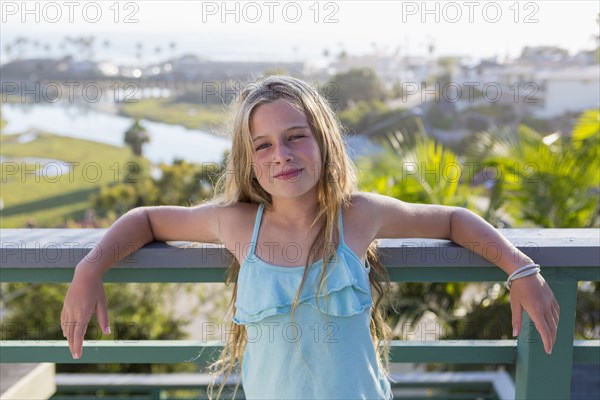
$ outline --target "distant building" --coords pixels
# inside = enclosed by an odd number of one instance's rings
[[[553,46],[533,46],[531,47],[527,46],[523,48],[520,58],[519,57],[518,61],[527,61],[539,64],[541,63],[546,64],[554,63],[558,62],[565,61],[569,58],[568,50],[559,47]]]
[[[548,47],[526,48],[520,58],[509,64],[501,64],[492,60],[485,60],[474,66],[463,66],[455,81],[462,85],[476,83],[479,90],[486,85],[498,87],[502,92],[502,96],[495,104],[510,104],[518,115],[530,114],[542,118],[553,118],[569,112],[579,112],[589,108],[598,108],[600,104],[600,66],[594,59],[595,51],[584,51],[570,57],[560,49]],[[462,101],[458,108],[463,109],[473,105]],[[490,103],[489,99],[480,99],[475,105]]]
[[[540,102],[534,113],[537,117],[548,118],[558,116],[568,112],[579,112],[587,109],[600,107],[600,65],[596,64],[583,67],[576,67],[558,70],[551,70],[541,71],[536,74],[536,79],[540,84]]]

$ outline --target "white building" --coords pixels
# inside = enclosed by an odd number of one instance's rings
[[[574,67],[557,70],[551,70],[541,71],[536,74],[536,81],[540,83],[540,102],[535,111],[535,115],[539,117],[546,118],[558,116],[568,112],[580,112],[587,109],[596,108],[600,108],[600,64],[578,67]]]
[[[600,104],[600,67],[596,59],[596,51],[582,51],[570,57],[567,51],[556,47],[542,47],[525,47],[521,57],[513,62],[503,64],[494,59],[482,60],[479,64],[472,66],[462,66],[460,73],[454,79],[460,84],[476,82],[479,88],[489,85],[497,86],[501,90],[503,95],[498,104],[513,104],[514,110],[522,114],[529,114],[542,118],[553,118],[569,112],[579,112],[591,108],[598,108]],[[471,106],[471,104],[460,104],[458,109]]]

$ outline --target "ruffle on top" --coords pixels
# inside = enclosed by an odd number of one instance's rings
[[[366,269],[354,252],[341,242],[334,258],[328,266],[325,286],[321,289],[317,304],[317,290],[323,266],[322,259],[311,266],[298,303],[307,303],[324,313],[334,316],[347,317],[361,313],[372,305],[369,277],[370,265]],[[237,298],[235,303],[236,311],[233,319],[236,324],[247,324],[257,322],[267,317],[291,312],[293,301],[303,276],[304,267],[284,267],[267,264],[252,252],[243,263],[238,276]]]

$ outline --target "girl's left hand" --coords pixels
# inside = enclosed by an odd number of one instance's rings
[[[551,354],[555,341],[559,318],[560,307],[554,296],[554,295],[548,284],[540,274],[536,274],[530,276],[518,279],[512,281],[511,287],[510,300],[512,315],[513,336],[518,336],[522,328],[522,317],[523,311],[526,311],[533,322],[542,339],[546,353]]]

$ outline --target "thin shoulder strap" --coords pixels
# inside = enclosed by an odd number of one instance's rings
[[[264,208],[264,205],[261,203],[258,208],[255,220],[252,237],[250,245],[249,254],[252,255],[255,253],[255,249],[257,241],[258,235],[259,230],[262,217]]]
[[[342,207],[340,206],[338,213],[338,220],[339,230],[340,244],[345,244],[344,237],[344,230],[342,212]]]

